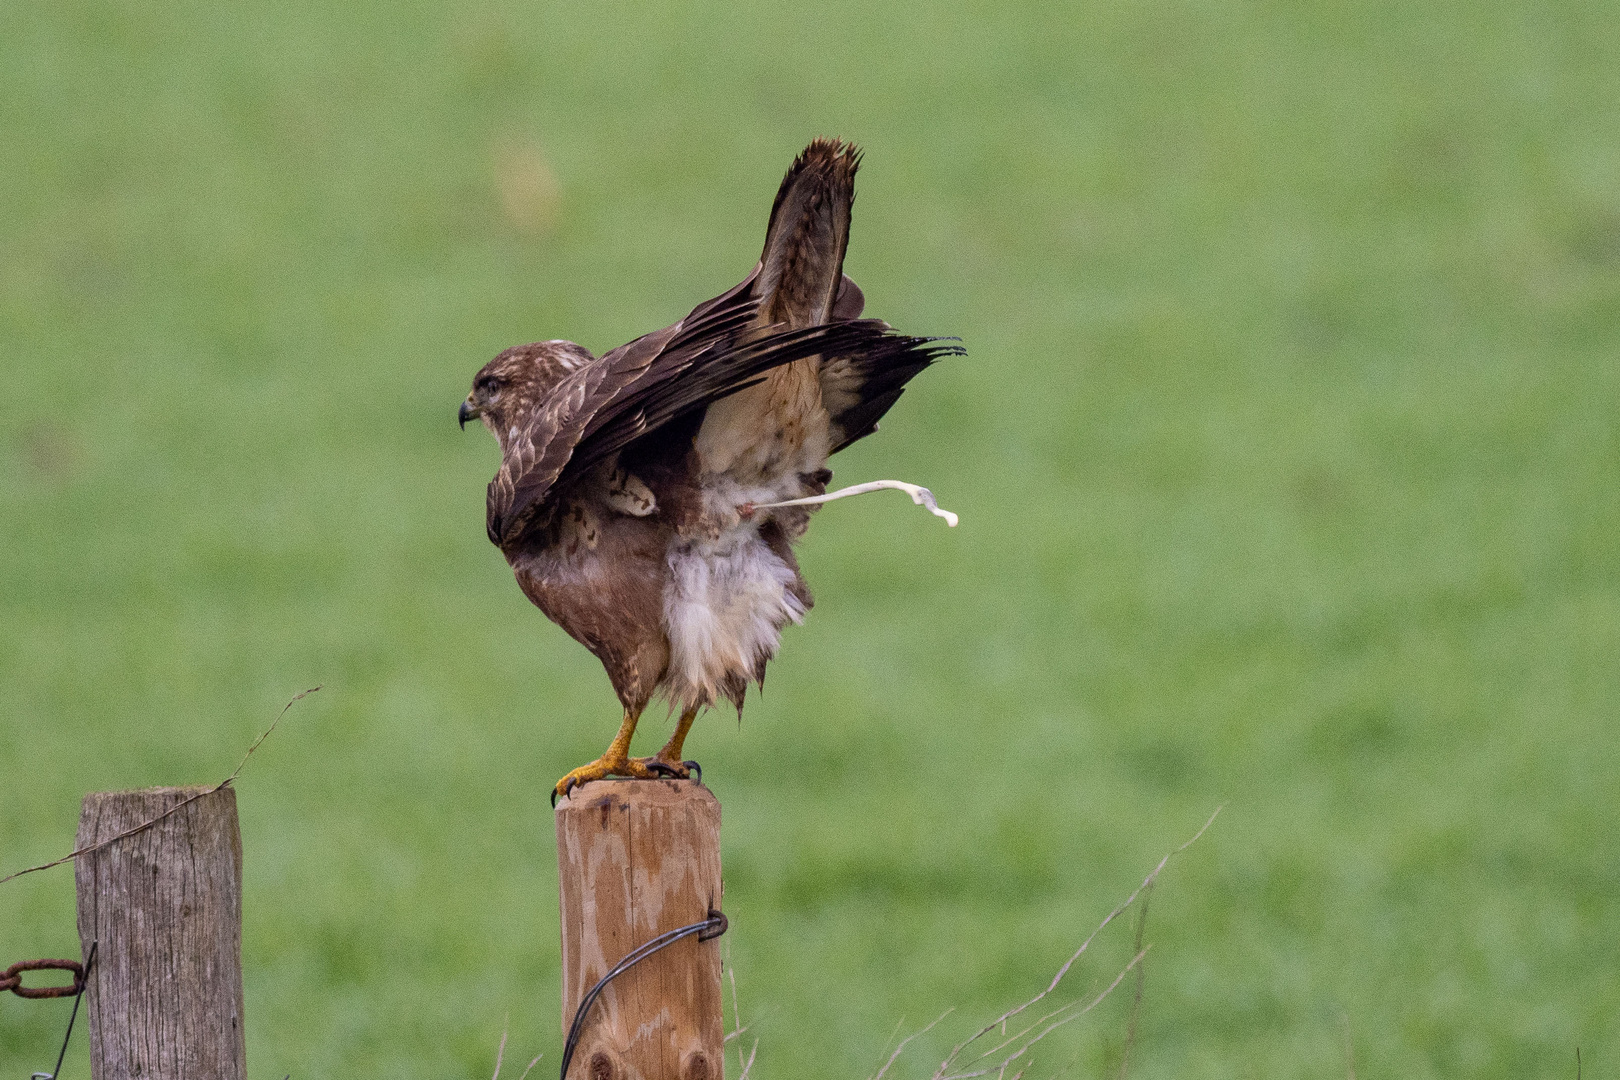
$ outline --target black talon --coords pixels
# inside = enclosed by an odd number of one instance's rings
[[[702,785],[702,769],[700,764],[693,759],[682,762],[683,767],[695,774],[696,783]]]
[[[681,778],[679,773],[675,767],[664,761],[655,758],[645,763],[648,770],[667,778]]]

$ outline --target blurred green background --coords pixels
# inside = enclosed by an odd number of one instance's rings
[[[507,344],[565,335],[599,351],[678,317],[749,270],[780,173],[813,134],[841,134],[867,147],[848,265],[876,314],[911,332],[962,335],[973,354],[923,376],[874,437],[837,460],[839,483],[893,476],[929,484],[964,523],[952,532],[895,494],[827,508],[801,551],[819,602],[740,723],[714,712],[687,743],[725,806],[727,940],[761,1080],[870,1077],[892,1031],[959,1009],[890,1073],[925,1078],[954,1037],[1036,990],[1097,921],[1222,802],[1214,829],[1168,869],[1154,898],[1134,1076],[1339,1077],[1373,1077],[1527,1077],[1613,1074],[1620,1057],[1620,362],[1620,6],[1596,2],[836,5],[56,1],[0,7],[0,875],[67,851],[84,791],[218,780],[293,693],[315,684],[241,778],[249,1068],[258,1077],[482,1077],[507,1026],[510,1059],[556,1069],[558,941],[549,785],[607,744],[619,715],[600,666],[524,601],[482,527],[494,442],[453,422],[473,371]],[[0,961],[75,952],[71,873],[66,867],[0,885]],[[1030,1077],[1112,1075],[1125,1038],[1128,992],[1042,1046]],[[69,1006],[0,998],[0,1070],[49,1069]],[[1070,988],[1104,985],[1131,950],[1121,922]],[[650,754],[669,730],[659,714],[637,746]],[[89,1075],[81,1034],[65,1075]]]

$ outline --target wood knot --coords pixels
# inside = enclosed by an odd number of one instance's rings
[[[693,1050],[686,1057],[681,1070],[681,1080],[712,1080],[710,1062],[703,1050]]]
[[[610,1055],[602,1050],[597,1050],[592,1054],[587,1067],[587,1080],[618,1080],[619,1071]]]

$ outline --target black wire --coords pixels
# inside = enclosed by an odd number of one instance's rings
[[[33,1073],[35,1079],[43,1077],[47,1080],[55,1080],[59,1077],[81,1002],[88,985],[88,980],[95,958],[99,943],[96,939],[92,944],[84,965],[78,993],[74,995],[74,1004],[67,1029],[54,1071],[50,1074]]]
[[[682,938],[696,933],[701,941],[711,940],[723,934],[729,926],[725,914],[711,908],[705,920],[658,935],[630,953],[602,977],[582,999],[571,1025],[561,1061],[560,1080],[567,1080],[568,1071],[590,1007],[609,982],[642,960]]]

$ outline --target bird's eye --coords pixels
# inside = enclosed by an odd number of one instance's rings
[[[494,393],[499,387],[499,381],[495,376],[489,375],[479,376],[475,383],[475,391],[481,394],[490,395]]]

